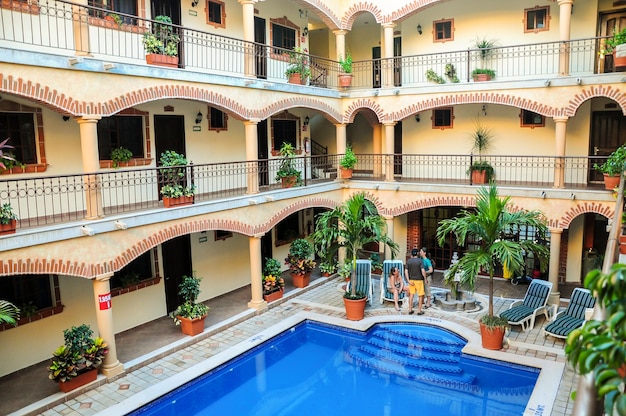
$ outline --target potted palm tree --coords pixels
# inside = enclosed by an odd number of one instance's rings
[[[357,254],[365,245],[372,242],[383,243],[389,247],[394,255],[398,252],[398,245],[387,234],[387,228],[385,219],[378,212],[374,204],[366,198],[365,191],[354,194],[341,205],[332,210],[319,214],[316,218],[316,224],[315,231],[312,235],[314,241],[318,242],[329,241],[336,241],[339,245],[347,248],[347,256],[350,260],[353,282],[356,269]],[[344,294],[344,303],[346,310],[353,307],[358,308],[358,313],[354,315],[363,318],[366,300],[366,294],[356,292],[356,285],[352,283],[350,291]],[[346,313],[352,317],[353,313]]]
[[[599,170],[604,175],[605,189],[610,190],[614,190],[619,184],[620,178],[625,169],[626,159],[626,145],[622,145],[609,155],[606,161],[599,166],[596,162],[594,165],[594,169]]]
[[[341,174],[341,178],[348,179],[352,178],[353,172],[354,167],[358,160],[357,159],[351,147],[352,146],[347,145],[345,153],[340,160]]]
[[[281,182],[283,188],[288,188],[302,185],[301,171],[295,168],[294,164],[295,154],[295,148],[290,143],[284,142],[283,143],[280,149],[281,161],[274,180]]]
[[[178,293],[184,301],[171,315],[176,325],[181,325],[182,333],[192,336],[196,335],[204,331],[204,322],[209,310],[208,306],[202,303],[197,303],[197,299],[200,292],[200,284],[201,278],[197,277],[195,273],[191,276],[183,276],[182,281],[179,285],[179,289]]]
[[[493,278],[496,267],[500,265],[516,275],[524,270],[524,253],[533,253],[534,257],[540,260],[541,270],[545,270],[549,253],[548,248],[532,240],[507,240],[505,235],[522,228],[535,230],[536,235],[542,236],[546,234],[547,228],[544,215],[539,211],[527,211],[511,212],[508,208],[510,197],[500,198],[496,187],[493,183],[487,187],[479,187],[475,211],[463,210],[457,217],[440,221],[436,234],[439,245],[443,247],[449,234],[453,234],[460,246],[464,246],[469,237],[477,242],[478,249],[466,253],[445,272],[444,282],[454,288],[457,276],[462,284],[467,285],[472,292],[479,272],[487,272],[490,278],[489,289],[489,304],[488,313],[479,319],[484,348],[501,350],[504,333],[508,324],[507,320],[493,314]]]
[[[338,76],[338,82],[340,87],[347,88],[351,86],[352,80],[353,63],[351,54],[348,51],[345,56],[345,58],[341,56],[338,62],[341,70]]]
[[[471,145],[472,143],[471,152],[478,151],[478,160],[472,163],[472,164],[466,173],[471,176],[471,182],[474,184],[484,184],[489,182],[494,176],[494,168],[486,161],[482,159],[483,152],[487,151],[491,144],[493,137],[491,130],[477,122],[474,130],[470,135]]]
[[[149,64],[178,68],[178,45],[180,42],[180,37],[174,33],[174,27],[170,17],[160,15],[155,17],[151,29],[143,34],[142,40],[146,54],[146,62]]]

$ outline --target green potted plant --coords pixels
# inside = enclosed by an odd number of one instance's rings
[[[595,162],[594,169],[599,170],[604,175],[605,188],[608,190],[614,190],[619,184],[620,178],[624,171],[626,160],[626,145],[622,145],[612,152],[604,163],[599,165]]]
[[[313,253],[313,245],[307,240],[302,238],[298,238],[291,243],[287,257],[285,258],[285,262],[289,267],[293,280],[294,286],[301,288],[308,286],[310,282],[310,275],[312,271],[316,266],[316,262],[310,258]]]
[[[352,264],[351,262],[347,262],[340,268],[338,273],[339,273],[340,278],[345,281],[349,281],[352,273]]]
[[[289,83],[296,84],[305,84],[311,74],[309,66],[308,50],[300,47],[294,47],[293,51],[289,52],[289,64],[285,72]]]
[[[337,269],[337,264],[333,261],[330,262],[322,261],[319,266],[322,276],[327,277],[328,277],[334,273]]]
[[[472,163],[472,164],[466,173],[471,176],[471,182],[474,184],[484,184],[490,182],[494,175],[494,168],[486,161],[482,160],[482,156],[489,148],[493,139],[493,134],[491,130],[477,122],[474,131],[470,134],[471,148],[472,152],[476,151],[478,154],[478,160]]]
[[[354,194],[341,205],[330,211],[323,212],[316,217],[316,223],[315,232],[312,234],[314,241],[336,241],[339,245],[347,248],[347,253],[353,274],[356,269],[357,252],[370,242],[384,243],[389,247],[394,255],[398,250],[398,246],[387,234],[386,220],[379,214],[374,204],[367,199],[364,191]],[[366,300],[366,294],[356,293],[356,285],[350,285],[352,289],[344,294],[344,304],[346,308],[357,308],[357,314],[347,313],[351,316],[363,317]],[[337,224],[341,224],[340,228]]]
[[[493,49],[496,45],[497,41],[493,39],[481,38],[477,37],[474,43],[476,49],[478,49],[481,61],[483,61],[493,53]]]
[[[290,143],[284,142],[283,143],[280,150],[281,161],[275,177],[275,181],[281,181],[283,188],[289,188],[295,186],[299,186],[302,184],[301,173],[294,165],[295,160],[295,148]]]
[[[269,303],[282,297],[284,290],[285,282],[281,275],[281,264],[277,259],[271,258],[266,258],[263,270],[263,296],[265,301]]]
[[[188,162],[185,156],[174,151],[169,150],[162,153],[159,162],[162,168],[159,173],[161,177],[160,180],[161,185],[160,193],[163,197],[163,203],[166,208],[177,206],[193,204],[196,187],[192,184],[187,186],[187,168]]]
[[[568,360],[581,375],[591,374],[597,390],[598,399],[602,401],[605,415],[626,415],[626,392],[624,388],[626,381],[626,327],[624,320],[626,313],[626,264],[614,264],[608,273],[603,273],[598,270],[591,270],[584,279],[584,286],[591,291],[597,298],[596,308],[601,308],[603,317],[594,316],[580,328],[572,331],[566,340],[565,351]],[[593,401],[594,397],[588,396],[586,400]],[[575,393],[582,396],[582,392]]]
[[[545,270],[549,252],[548,248],[532,240],[521,240],[517,241],[504,239],[511,229],[533,229],[538,236],[545,235],[547,231],[545,216],[539,211],[529,211],[513,212],[508,209],[510,197],[499,198],[497,186],[491,185],[479,188],[477,197],[475,210],[464,210],[456,217],[440,221],[436,234],[438,243],[442,248],[447,241],[449,233],[454,235],[459,246],[465,246],[469,238],[475,240],[477,249],[465,253],[457,262],[451,265],[444,275],[444,282],[453,288],[457,277],[462,285],[467,285],[472,292],[479,273],[484,271],[489,274],[489,303],[488,314],[480,318],[481,335],[483,339],[483,347],[491,349],[500,349],[508,322],[506,319],[493,315],[493,278],[495,269],[500,265],[518,276],[525,268],[525,253],[532,253],[535,258],[540,260],[541,270]]]
[[[61,391],[68,392],[76,388],[95,380],[97,376],[97,369],[102,363],[108,351],[108,344],[100,337],[92,338],[93,332],[88,325],[84,324],[77,327],[73,327],[63,331],[65,344],[59,347],[53,353],[54,357],[51,364],[48,368],[50,379],[58,383]]]
[[[376,253],[372,253],[369,257],[369,259],[371,262],[372,274],[382,275],[382,269],[383,265],[380,261],[380,254]]]
[[[626,67],[626,28],[625,28],[618,32],[614,29],[612,38],[608,38],[605,42],[605,54],[613,53],[614,55],[613,63],[615,68],[622,67]]]
[[[7,169],[7,162],[15,162],[15,158],[11,152],[6,150],[15,148],[7,143],[11,138],[7,138],[0,143],[0,169],[4,170]]]
[[[13,209],[10,203],[5,203],[0,206],[0,235],[13,234],[16,230],[18,216],[13,212]]]
[[[338,76],[338,82],[340,87],[347,88],[351,86],[352,81],[353,61],[350,52],[346,52],[345,58],[341,55],[338,62],[341,70]]]
[[[204,322],[209,310],[208,306],[202,303],[196,303],[200,292],[200,282],[202,278],[197,277],[195,273],[191,276],[184,275],[178,289],[178,294],[182,297],[183,301],[171,315],[176,325],[180,325],[183,334],[194,336],[204,331]]]
[[[118,168],[122,163],[126,163],[132,159],[133,155],[130,150],[123,147],[119,147],[112,150],[111,155],[112,164],[113,168]]]
[[[479,68],[477,68],[473,70],[471,74],[474,81],[477,82],[490,81],[491,79],[495,78],[495,71],[491,69]]]
[[[178,45],[180,41],[180,37],[174,33],[174,27],[170,17],[159,15],[154,18],[151,30],[144,32],[142,39],[146,54],[146,63],[151,64],[172,67],[178,67]]]
[[[341,178],[348,179],[352,177],[354,167],[358,160],[351,147],[352,146],[347,145],[345,153],[341,158],[339,163],[341,168]]]

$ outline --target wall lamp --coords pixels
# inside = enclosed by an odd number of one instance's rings
[[[299,12],[300,18],[308,17],[308,12],[307,10],[299,9]]]
[[[203,114],[199,111],[196,116],[195,122],[196,124],[200,124],[201,123],[203,118]]]
[[[191,6],[195,8],[198,5],[199,1],[200,0],[192,0],[191,5]]]
[[[485,116],[487,115],[486,109],[487,111],[487,105],[483,105],[482,108],[482,115]]]
[[[379,90],[375,90],[373,93],[374,96],[378,96],[379,94]]]
[[[129,227],[128,226],[125,222],[118,220],[114,222],[114,226],[116,230],[125,230]]]
[[[415,120],[418,124],[420,121],[420,117],[419,113],[415,115]]]
[[[62,117],[63,121],[68,121],[70,118],[70,116],[65,115],[63,116]]]
[[[304,118],[304,120],[303,125],[306,126],[308,126],[310,122],[310,119],[308,115]]]
[[[417,27],[417,31],[419,35],[423,35],[421,34],[423,33],[421,24],[418,24]]]
[[[309,32],[308,26],[307,28],[306,26],[303,30],[303,36],[308,36]]]

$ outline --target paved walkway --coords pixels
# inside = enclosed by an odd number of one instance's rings
[[[269,310],[262,312],[246,309],[245,305],[249,296],[249,287],[243,288],[228,295],[211,300],[210,320],[204,333],[194,337],[183,336],[167,317],[142,326],[137,336],[128,331],[116,337],[120,359],[125,364],[126,374],[108,383],[103,376],[86,388],[69,394],[58,393],[57,385],[46,379],[45,363],[41,363],[37,379],[45,381],[47,390],[51,393],[30,401],[29,407],[15,399],[18,393],[32,391],[27,385],[19,382],[18,374],[0,379],[0,414],[12,412],[16,415],[92,415],[106,411],[107,407],[133,395],[251,337],[297,312],[313,312],[341,318],[345,315],[340,289],[341,281],[336,279],[317,278],[307,289],[291,289],[283,299],[271,304]],[[551,337],[545,338],[541,335],[541,329],[546,324],[544,317],[539,317],[533,330],[523,333],[517,326],[507,333],[508,344],[503,351],[514,354],[564,362],[563,341]],[[573,407],[570,395],[577,382],[576,375],[567,368],[561,380],[552,416],[563,416],[571,414]],[[495,313],[508,308],[512,298],[522,298],[528,286],[513,286],[507,281],[501,279],[496,282]],[[424,315],[451,321],[478,332],[477,318],[483,313],[463,314],[445,312],[431,307]],[[366,310],[366,316],[387,315],[397,314],[392,303],[379,304],[375,295],[375,301]],[[477,293],[482,292],[488,280],[482,278],[477,286]],[[565,287],[561,289],[562,295],[571,290]],[[375,294],[378,293],[378,281],[375,281]],[[435,282],[439,282],[442,276],[435,276]],[[27,378],[28,370],[21,375]]]

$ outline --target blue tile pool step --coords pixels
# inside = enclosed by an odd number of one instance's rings
[[[459,365],[461,358],[461,351],[465,344],[464,342],[411,331],[393,330],[388,329],[374,332],[365,345],[358,347],[351,347],[346,354],[360,365],[366,368],[376,370],[382,373],[396,375],[407,379],[425,382],[441,386],[452,387],[459,390],[476,393],[481,389],[476,383],[476,376],[465,372]]]

